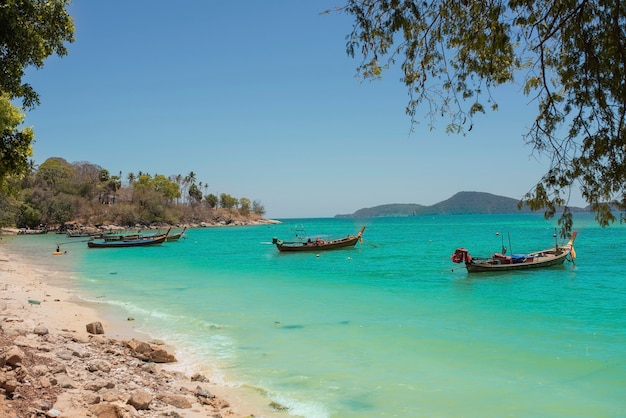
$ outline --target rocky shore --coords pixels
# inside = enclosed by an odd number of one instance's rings
[[[8,317],[4,320],[0,334],[0,387],[5,400],[0,406],[0,415],[7,417],[157,417],[173,417],[190,416],[217,417],[237,415],[226,400],[212,394],[206,377],[197,374],[189,378],[177,372],[169,372],[159,369],[158,365],[163,362],[175,361],[175,357],[159,348],[158,344],[135,340],[123,341],[97,336],[85,337],[66,329],[57,334],[50,334],[45,326],[38,326],[30,331],[19,318]]]
[[[251,226],[281,224],[280,221],[258,217],[240,218],[234,218],[218,216],[209,222],[205,222],[172,224],[160,224],[148,225],[138,224],[131,227],[113,224],[101,225],[86,224],[75,222],[63,225],[42,226],[38,229],[31,229],[8,227],[0,228],[0,235],[14,235],[43,233],[61,231],[65,233],[66,231],[83,232],[93,234],[117,232],[131,230],[153,230],[182,229],[222,227]]]
[[[32,271],[0,246],[0,416],[9,418],[52,417],[99,417],[103,418],[126,417],[284,417],[288,415],[279,405],[267,404],[265,399],[252,400],[247,398],[250,393],[242,394],[235,388],[227,388],[198,373],[188,375],[167,366],[177,363],[174,349],[147,336],[134,333],[118,323],[114,324],[100,319],[98,310],[77,302],[76,296],[69,290],[47,285],[40,272]]]

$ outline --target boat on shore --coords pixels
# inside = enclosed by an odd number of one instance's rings
[[[20,228],[17,233],[17,235],[34,235],[47,234],[48,230],[46,228],[42,227],[34,229],[32,229],[29,227],[27,228]]]
[[[568,243],[562,246],[556,245],[552,248],[525,254],[514,254],[510,256],[505,255],[507,249],[503,246],[503,253],[494,253],[491,257],[485,258],[472,257],[466,248],[457,248],[451,257],[452,261],[459,264],[464,263],[468,273],[487,272],[495,272],[541,268],[545,268],[564,264],[565,259],[575,260],[576,254],[573,245],[577,232],[574,230]]]
[[[168,235],[170,231],[169,228],[166,233],[162,234],[146,236],[129,236],[118,239],[110,240],[106,238],[89,240],[87,244],[89,248],[118,248],[131,247],[144,246],[159,245],[166,241]]]
[[[282,241],[275,237],[273,238],[272,242],[280,252],[296,252],[317,251],[330,250],[348,247],[353,247],[362,239],[362,235],[366,227],[364,225],[358,234],[353,236],[349,235],[343,238],[330,240],[324,240],[320,238],[297,241]]]

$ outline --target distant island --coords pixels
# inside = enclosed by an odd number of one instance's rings
[[[360,209],[352,214],[346,214],[336,215],[335,218],[360,218],[383,217],[400,217],[426,215],[463,214],[496,214],[519,213],[529,213],[533,212],[525,206],[518,210],[519,200],[511,198],[483,192],[464,191],[458,193],[446,200],[430,206],[426,206],[418,204],[389,204]],[[589,211],[586,208],[570,207],[571,212],[578,212]]]

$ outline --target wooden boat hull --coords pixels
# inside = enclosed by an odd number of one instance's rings
[[[107,242],[122,241],[134,240],[142,238],[151,238],[157,236],[155,235],[141,235],[138,233],[134,233],[132,234],[107,234],[101,237],[103,240]]]
[[[47,234],[49,230],[45,229],[20,229],[17,234],[18,235],[34,235]]]
[[[522,270],[551,267],[563,264],[569,253],[569,248],[568,251],[564,250],[558,255],[547,255],[543,257],[536,257],[531,261],[517,263],[503,264],[502,263],[498,264],[491,260],[483,262],[479,261],[466,262],[465,265],[469,273],[484,272],[493,272],[517,270]]]
[[[181,232],[174,234],[168,235],[167,239],[166,237],[166,242],[178,241],[179,240],[183,237],[186,230],[186,228],[184,228]]]
[[[103,233],[99,233],[79,232],[68,232],[70,231],[66,232],[66,236],[69,238],[92,238],[96,239],[98,238],[102,238],[106,235]]]
[[[89,248],[120,248],[133,247],[144,246],[159,245],[166,241],[166,235],[162,235],[157,237],[151,238],[144,238],[124,240],[106,241],[88,241],[87,244]]]
[[[275,237],[271,243],[275,244],[279,252],[314,252],[338,249],[350,247],[354,247],[361,238],[365,227],[362,227],[361,231],[355,236],[347,236],[349,237],[334,240],[319,242],[314,241],[310,242],[287,242],[279,240]]]
[[[358,241],[359,237],[351,237],[353,238],[341,240],[341,242],[332,242],[332,243],[316,245],[316,244],[309,245],[306,243],[284,243],[280,241],[275,243],[276,246],[280,252],[294,252],[319,251],[336,249],[340,248],[351,247],[355,246]]]
[[[573,243],[576,237],[577,233],[573,232],[572,237],[566,245],[557,247],[528,254],[508,256],[501,254],[495,254],[489,258],[475,258],[470,255],[467,249],[463,248],[458,248],[452,256],[452,261],[456,263],[463,263],[469,273],[493,272],[500,272],[533,269],[545,268],[562,265],[569,255],[575,259],[575,252],[573,248]]]
[[[149,234],[141,234],[140,232],[134,233],[111,234],[107,234],[101,237],[104,242],[127,242],[145,240],[149,240],[156,239],[161,237],[165,237],[166,239],[170,237],[169,233],[171,229],[170,227],[166,233],[159,233],[157,232]]]

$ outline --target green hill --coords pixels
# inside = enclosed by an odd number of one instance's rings
[[[523,207],[521,210],[517,207],[519,200],[507,197],[499,196],[488,193],[478,192],[460,192],[446,200],[425,208],[420,214],[496,214],[526,212],[532,212],[527,207]]]
[[[425,207],[423,205],[415,204],[389,204],[368,208],[358,209],[354,214],[348,215],[338,215],[335,217],[353,217],[357,218],[380,217],[387,217],[410,216],[415,215]]]
[[[520,209],[517,207],[519,200],[507,197],[499,196],[488,193],[480,192],[471,192],[465,191],[458,193],[446,200],[430,206],[426,206],[417,204],[389,204],[368,208],[360,209],[352,214],[336,215],[339,218],[394,217],[423,215],[460,214],[495,214],[518,213],[528,213],[532,211],[525,206]],[[584,209],[576,208],[569,208],[573,211],[581,211]]]

